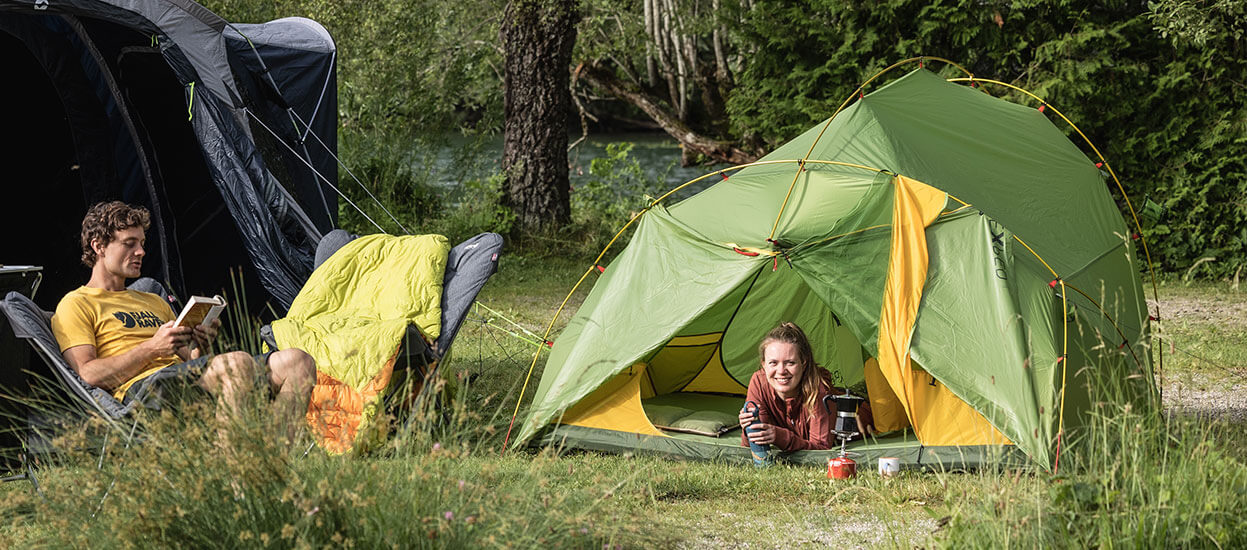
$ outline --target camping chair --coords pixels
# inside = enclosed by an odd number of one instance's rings
[[[63,357],[50,325],[52,312],[44,311],[25,295],[15,291],[9,293],[0,303],[0,311],[15,337],[28,343],[39,362],[29,361],[24,357],[14,365],[5,365],[10,369],[16,368],[25,371],[21,377],[25,382],[16,392],[27,394],[40,383],[53,390],[59,400],[69,406],[56,410],[32,410],[28,403],[17,403],[12,414],[23,416],[25,426],[19,426],[20,440],[23,450],[21,458],[26,464],[26,478],[35,481],[28,460],[33,455],[44,455],[54,451],[49,440],[58,420],[84,414],[93,414],[111,423],[121,420],[140,406],[159,409],[159,399],[144,399],[144,395],[152,397],[149,393],[132,392],[122,401],[117,400],[110,392],[86,383]],[[128,288],[169,297],[162,285],[154,279],[144,277],[134,281]],[[31,397],[21,394],[18,399]],[[40,362],[46,368],[38,368]],[[24,476],[13,476],[20,480]]]
[[[15,337],[28,342],[35,353],[47,367],[52,376],[44,374],[43,378],[55,381],[64,392],[73,398],[73,403],[86,412],[97,414],[108,420],[116,420],[126,416],[141,403],[137,400],[129,398],[119,402],[110,392],[86,383],[64,359],[50,325],[52,312],[44,311],[28,298],[17,292],[10,292],[0,304],[0,311],[6,316]],[[154,279],[144,277],[133,282],[128,288],[164,296],[168,296],[163,286]]]
[[[482,233],[455,246],[448,252],[441,297],[440,335],[433,341],[428,341],[415,326],[408,326],[393,362],[393,374],[383,395],[386,405],[401,409],[412,406],[425,392],[426,382],[434,376],[439,365],[447,355],[476,297],[486,282],[497,270],[497,260],[503,244],[502,236],[492,233]],[[341,230],[334,230],[322,237],[315,256],[315,265],[317,269],[338,250],[357,237]],[[261,328],[261,338],[270,349],[280,349],[271,326]]]
[[[435,342],[427,342],[414,326],[409,328],[395,365],[415,369],[415,382],[420,383],[433,373],[439,361],[446,356],[470,309],[483,286],[497,270],[497,261],[504,242],[500,235],[488,232],[475,235],[449,250],[444,278],[441,306],[441,333]],[[318,267],[344,245],[359,237],[336,228],[324,236],[317,247],[314,266]],[[279,349],[270,325],[265,325],[261,330],[261,339],[272,349]]]

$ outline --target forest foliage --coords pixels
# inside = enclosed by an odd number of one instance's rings
[[[1003,81],[1028,89],[1068,116],[1099,149],[1121,179],[1140,218],[1153,260],[1164,270],[1213,277],[1240,277],[1247,262],[1247,66],[1243,62],[1247,8],[1245,0],[1076,2],[1061,0],[883,0],[866,4],[836,0],[584,0],[571,68],[575,110],[585,128],[649,119],[652,127],[664,127],[652,112],[685,125],[680,132],[755,157],[828,116],[863,81],[899,59],[930,55],[956,61],[979,77]],[[341,131],[363,135],[438,136],[447,134],[494,135],[502,128],[502,59],[497,34],[505,3],[501,0],[391,0],[383,1],[279,0],[264,4],[235,0],[204,2],[232,21],[257,21],[298,14],[321,21],[338,40]],[[612,79],[635,96],[623,99],[591,84],[590,74]],[[992,90],[1024,105],[1036,102],[1023,96]],[[1082,145],[1075,131],[1053,116],[1054,123]],[[689,161],[713,161],[717,156],[689,154]],[[650,112],[636,107],[637,97],[652,103]],[[343,137],[344,155],[351,156],[352,140]],[[1112,190],[1128,218],[1124,199]],[[699,151],[686,141],[686,153]]]

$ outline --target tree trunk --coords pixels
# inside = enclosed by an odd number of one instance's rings
[[[615,97],[628,102],[640,109],[661,126],[664,131],[680,142],[685,151],[684,160],[687,165],[691,153],[701,155],[714,161],[735,164],[742,164],[755,161],[761,155],[757,152],[746,151],[729,142],[717,140],[697,133],[675,113],[663,106],[661,100],[617,78],[611,71],[590,64],[583,64],[576,68],[580,78]]]
[[[567,117],[571,104],[568,69],[580,14],[575,0],[513,0],[506,5],[499,38],[505,53],[504,86],[504,128],[503,169],[506,180],[502,200],[515,214],[519,229],[528,230],[561,226],[570,222]]]

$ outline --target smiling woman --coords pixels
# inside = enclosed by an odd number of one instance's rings
[[[783,451],[832,448],[834,417],[822,403],[824,397],[844,392],[831,384],[831,373],[815,363],[811,345],[803,330],[794,323],[783,323],[770,331],[760,344],[761,367],[750,379],[746,401],[756,405],[757,422],[753,410],[741,410],[742,444],[772,445]],[[858,409],[859,433],[873,433],[873,420],[869,404],[863,403]]]

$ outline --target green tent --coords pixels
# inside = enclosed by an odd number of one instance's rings
[[[759,365],[757,345],[764,334],[783,320],[797,322],[811,338],[817,360],[844,385],[867,394],[887,435],[850,444],[865,460],[894,455],[911,464],[970,465],[1003,457],[1051,465],[1059,450],[1059,436],[1082,423],[1098,384],[1116,380],[1117,399],[1145,399],[1151,390],[1147,314],[1132,237],[1106,187],[1105,174],[1037,109],[1009,102],[920,68],[882,87],[753,164],[723,173],[723,181],[669,208],[657,203],[643,214],[631,242],[603,272],[589,296],[555,342],[518,441],[612,451],[646,451],[702,458],[749,460],[735,422],[749,378]],[[787,461],[823,463],[837,451],[790,452]]]

